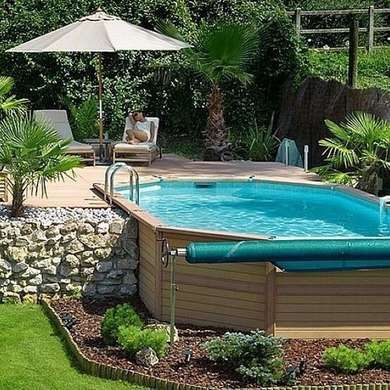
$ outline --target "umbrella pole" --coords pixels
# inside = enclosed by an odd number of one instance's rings
[[[103,91],[102,70],[102,53],[98,53],[98,72],[99,94],[99,153],[100,161],[102,161],[103,157],[103,114],[102,99]]]

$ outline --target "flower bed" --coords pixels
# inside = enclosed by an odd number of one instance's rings
[[[107,300],[99,302],[91,300],[60,299],[52,302],[52,307],[61,319],[70,314],[76,320],[74,326],[69,331],[83,354],[92,361],[164,379],[170,381],[183,383],[199,386],[221,388],[258,387],[255,383],[245,381],[227,365],[210,361],[202,344],[213,337],[222,335],[225,331],[220,329],[209,329],[181,326],[178,329],[180,339],[170,349],[166,357],[162,358],[158,364],[151,368],[142,367],[129,359],[121,348],[117,346],[107,346],[102,339],[100,332],[100,324],[106,310],[121,302],[117,300]],[[390,372],[377,369],[365,370],[356,374],[338,374],[325,368],[323,364],[322,355],[326,348],[343,344],[353,347],[362,347],[368,340],[298,340],[294,339],[284,341],[283,356],[286,366],[296,366],[303,358],[307,364],[305,372],[296,381],[295,385],[311,385],[315,386],[341,384],[380,383],[390,382]],[[144,318],[148,317],[147,311],[139,300],[135,300],[131,303]],[[192,349],[192,357],[189,363],[185,363],[185,352]]]

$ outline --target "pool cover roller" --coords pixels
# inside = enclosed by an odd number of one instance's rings
[[[250,241],[191,243],[186,247],[186,260],[190,263],[229,263],[252,262],[270,262],[279,268],[286,271],[319,271],[342,270],[371,269],[390,268],[390,239],[374,238],[358,238],[354,239],[277,239]]]

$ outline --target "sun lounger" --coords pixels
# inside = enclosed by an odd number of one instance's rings
[[[52,125],[56,130],[60,138],[65,140],[70,139],[71,141],[67,148],[67,153],[80,156],[84,162],[92,162],[94,166],[96,161],[95,153],[91,145],[86,144],[75,141],[72,132],[71,128],[69,123],[67,114],[65,110],[35,110],[33,114],[36,119],[40,119],[45,121]]]
[[[129,118],[126,118],[126,123],[123,134],[122,141],[113,145],[113,163],[118,162],[145,162],[150,165],[158,156],[162,157],[160,148],[157,144],[157,140],[159,125],[159,118],[149,117],[147,120],[154,122],[154,132],[151,136],[151,140],[147,142],[143,142],[138,144],[131,144],[127,143],[127,135],[126,130],[131,128]]]

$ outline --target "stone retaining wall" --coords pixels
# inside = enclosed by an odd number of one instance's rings
[[[131,217],[125,220],[119,218],[112,221],[72,220],[61,223],[48,223],[14,220],[0,223],[0,301],[16,301],[35,302],[38,296],[50,296],[67,294],[74,295],[83,294],[94,297],[127,296],[134,294],[138,288],[135,273],[138,263],[138,252],[137,239],[138,229],[136,220]]]

